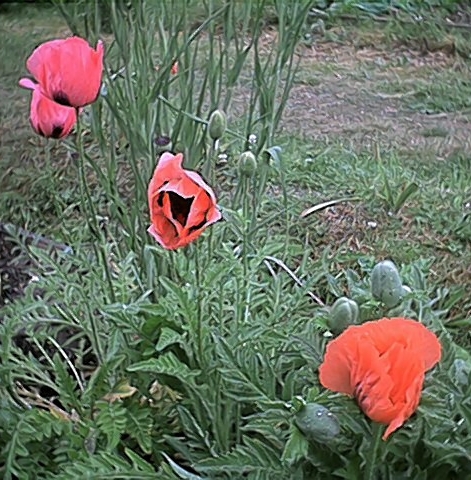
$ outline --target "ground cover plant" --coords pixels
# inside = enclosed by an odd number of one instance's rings
[[[317,479],[471,478],[470,338],[470,234],[469,63],[466,50],[469,33],[465,27],[467,12],[456,3],[346,2],[334,5],[308,1],[148,2],[57,2],[52,6],[5,6],[2,16],[0,187],[1,350],[0,471],[4,479],[147,479]],[[416,22],[419,15],[437,22]]]

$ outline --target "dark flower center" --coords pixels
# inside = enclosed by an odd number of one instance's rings
[[[63,126],[57,125],[58,126],[54,126],[53,131],[52,129],[51,137],[56,139],[60,138],[60,137],[63,132]]]
[[[183,227],[186,225],[194,199],[194,197],[186,198],[182,197],[175,192],[169,191],[167,193],[169,197],[172,215],[174,219],[178,221]]]
[[[206,215],[205,218],[200,224],[199,224],[192,226],[188,229],[189,233],[191,233],[200,229],[207,223]]]
[[[53,95],[53,100],[57,103],[61,105],[70,107],[72,106],[66,94],[62,92],[58,92]]]

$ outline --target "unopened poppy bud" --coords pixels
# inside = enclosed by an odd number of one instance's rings
[[[388,308],[392,308],[400,304],[402,301],[406,292],[404,291],[399,273],[394,263],[389,260],[384,260],[386,261],[379,262],[373,269],[371,276],[371,289],[373,297],[383,303]]]
[[[359,308],[356,302],[346,297],[340,297],[335,302],[331,308],[329,319],[329,327],[332,332],[336,334],[340,333],[346,329],[349,326],[357,323],[359,315]]]
[[[316,403],[307,403],[296,415],[295,421],[297,426],[306,437],[308,440],[312,440],[320,442],[325,442],[337,436],[340,432],[340,427],[337,418],[325,407]]]
[[[239,171],[242,176],[252,177],[256,171],[257,167],[257,161],[255,155],[250,151],[245,151],[240,155],[239,160]]]
[[[227,123],[226,116],[224,112],[220,110],[216,110],[212,112],[212,113],[209,119],[208,130],[209,135],[212,140],[216,140],[220,139],[223,135],[226,129]]]

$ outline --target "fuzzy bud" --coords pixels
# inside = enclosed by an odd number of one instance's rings
[[[309,440],[320,442],[325,442],[330,440],[340,434],[340,426],[336,417],[325,407],[316,403],[308,403],[296,414],[295,421],[296,425],[299,429],[306,437]]]
[[[335,302],[331,308],[329,319],[329,327],[332,332],[336,334],[340,333],[349,326],[358,323],[359,313],[359,308],[356,302],[346,297],[340,297]]]
[[[220,139],[223,135],[226,129],[227,123],[226,116],[224,112],[220,110],[216,110],[212,112],[212,113],[209,119],[208,130],[209,135],[212,140],[216,140]]]
[[[392,308],[400,304],[402,301],[406,292],[404,291],[399,273],[394,263],[388,260],[381,261],[373,269],[371,275],[371,288],[373,297],[383,303],[388,308]]]
[[[256,171],[257,167],[257,161],[255,155],[250,151],[245,151],[240,155],[239,160],[239,171],[242,176],[252,177]]]

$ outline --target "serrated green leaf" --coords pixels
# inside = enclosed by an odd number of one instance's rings
[[[133,451],[129,448],[125,448],[124,450],[127,456],[128,456],[132,463],[133,467],[140,471],[147,472],[155,472],[155,470],[151,464],[146,461]]]
[[[172,469],[178,476],[180,478],[184,480],[205,480],[204,478],[197,475],[191,473],[185,470],[172,460],[169,456],[162,452],[163,457],[164,457]]]
[[[280,461],[279,453],[260,440],[254,438],[244,437],[244,441],[245,445],[238,445],[230,452],[215,458],[206,458],[197,464],[197,470],[216,474],[222,471],[227,472],[235,472],[253,475],[264,474],[271,474],[272,478],[283,478],[283,467]]]
[[[281,459],[289,465],[292,465],[297,462],[307,457],[309,449],[309,443],[305,437],[296,426],[292,426],[290,436],[285,446]]]
[[[159,352],[163,351],[166,348],[171,345],[182,342],[182,336],[179,332],[167,327],[163,327],[159,339],[154,349]]]
[[[127,426],[127,430],[130,436],[135,439],[144,453],[148,454],[152,454],[152,437],[153,419],[148,409],[137,409],[134,413],[131,408],[127,408],[127,413],[128,421]]]
[[[128,371],[133,372],[147,372],[157,374],[162,374],[172,376],[181,380],[191,380],[200,374],[200,370],[192,370],[185,364],[180,361],[171,351],[162,355],[157,358],[153,358],[148,360],[136,363],[128,367]]]
[[[101,432],[104,433],[107,438],[107,449],[110,451],[117,447],[120,441],[121,437],[125,432],[127,423],[126,414],[126,410],[121,403],[111,403],[99,402],[98,405],[100,410],[97,416],[97,424]]]

